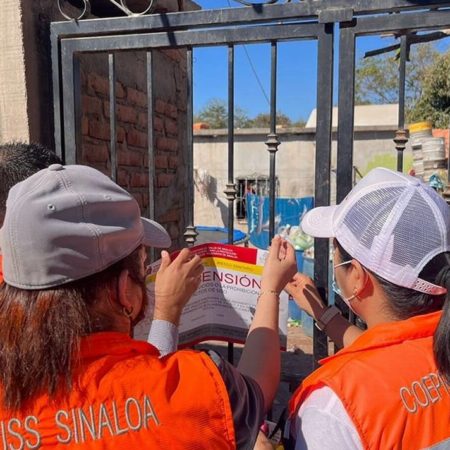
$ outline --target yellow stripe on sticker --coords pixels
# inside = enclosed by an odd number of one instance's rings
[[[214,257],[208,257],[202,259],[202,264],[206,267],[214,267],[220,269],[227,269],[255,275],[261,275],[263,270],[263,266],[256,266],[256,265],[222,258]]]

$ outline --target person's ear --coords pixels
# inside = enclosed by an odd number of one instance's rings
[[[369,286],[371,284],[371,280],[368,272],[364,268],[359,261],[353,259],[352,264],[352,279],[354,287],[354,291],[358,296],[362,294]]]
[[[130,280],[129,277],[129,273],[127,269],[125,269],[120,272],[118,280],[118,290],[117,294],[119,305],[126,308],[128,310],[132,308],[132,305],[129,299],[128,292]]]

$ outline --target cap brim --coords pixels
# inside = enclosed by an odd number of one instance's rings
[[[142,244],[149,247],[162,248],[167,248],[171,246],[172,241],[169,235],[163,226],[156,222],[146,218],[141,217],[142,222],[144,229],[144,238]]]
[[[322,238],[330,238],[334,237],[333,220],[335,213],[339,205],[335,205],[331,206],[314,208],[306,213],[302,220],[301,225],[302,230],[307,234],[313,237]]]

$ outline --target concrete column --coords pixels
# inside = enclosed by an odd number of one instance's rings
[[[25,76],[25,56],[23,34],[21,0],[3,0],[1,8],[0,21],[0,143],[12,140],[19,140],[28,141],[30,137],[29,132],[29,122],[27,112],[27,92]]]

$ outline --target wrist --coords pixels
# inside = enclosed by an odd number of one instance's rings
[[[315,302],[311,304],[310,305],[310,311],[307,311],[313,319],[317,321],[317,319],[321,317],[323,313],[327,310],[327,305],[326,305],[321,302]]]
[[[162,320],[170,322],[176,326],[179,325],[182,309],[175,307],[169,307],[166,305],[162,307],[155,304],[154,312],[153,316],[153,320]]]
[[[260,298],[265,297],[271,297],[279,301],[279,298],[280,294],[277,290],[271,289],[266,289],[268,290],[262,289],[261,290],[258,295],[257,300],[259,301]]]
[[[341,315],[341,311],[335,306],[333,305],[329,305],[331,306],[326,307],[322,314],[316,319],[316,326],[319,330],[324,331],[327,327],[328,325],[336,316]]]

